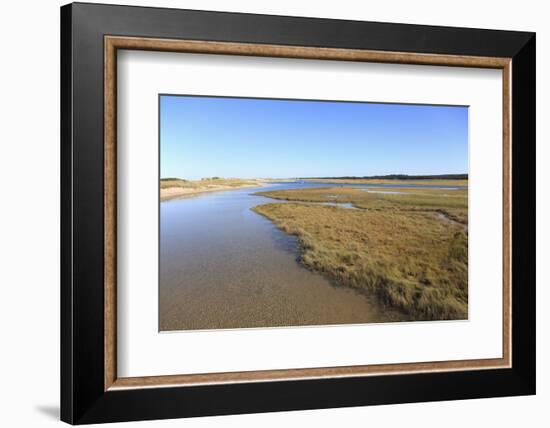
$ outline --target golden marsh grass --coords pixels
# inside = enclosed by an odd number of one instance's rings
[[[298,203],[270,203],[253,207],[254,211],[270,219],[284,232],[297,236],[300,244],[300,261],[305,267],[325,275],[336,283],[375,293],[384,304],[402,310],[415,320],[467,319],[468,289],[467,190],[421,189],[381,189],[400,193],[370,193],[364,190],[347,187],[322,187],[257,193],[264,196]],[[313,204],[306,202],[349,202],[359,210]]]

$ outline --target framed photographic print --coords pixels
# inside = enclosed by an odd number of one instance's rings
[[[61,358],[62,420],[75,424],[535,394],[535,35],[531,33],[75,3],[61,8],[61,179],[62,205]]]

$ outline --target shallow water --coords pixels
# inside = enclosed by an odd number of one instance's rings
[[[252,193],[262,190],[279,190],[297,188],[334,186],[328,183],[275,183],[259,188],[250,188],[214,193],[205,193],[195,197],[165,201],[160,204],[160,330],[214,329],[383,322],[404,320],[405,316],[399,312],[383,307],[374,296],[365,295],[346,287],[336,286],[319,274],[307,270],[298,263],[297,239],[280,231],[268,220],[250,210],[252,206],[275,201]]]

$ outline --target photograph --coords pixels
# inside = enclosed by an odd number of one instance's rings
[[[257,98],[174,94],[159,94],[159,332],[193,330],[258,328],[429,321],[468,320],[468,106],[407,104],[348,101]]]
[[[546,89],[537,82],[541,45],[550,34],[542,23],[543,15],[522,4],[496,11],[495,7],[445,9],[400,1],[402,8],[382,2],[363,7],[324,6],[241,4],[135,2],[131,5],[87,2],[20,8],[26,15],[7,21],[9,32],[22,39],[6,45],[16,53],[7,87],[13,119],[7,120],[8,141],[7,197],[14,219],[6,221],[10,254],[21,250],[21,263],[8,263],[6,323],[17,352],[8,352],[8,388],[24,399],[8,408],[8,426],[111,423],[181,425],[180,417],[191,423],[257,426],[319,426],[401,423],[410,426],[440,425],[452,411],[455,426],[469,426],[488,414],[504,428],[547,414],[539,382],[549,380],[549,370],[540,370],[540,300],[544,302],[538,245],[549,241],[540,201],[537,174],[549,172],[538,150],[537,96]],[[38,348],[45,357],[21,366]],[[41,64],[39,79],[28,77]],[[20,31],[21,23],[37,32]],[[21,373],[37,382],[21,381]]]

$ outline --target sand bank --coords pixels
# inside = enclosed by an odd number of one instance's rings
[[[190,197],[209,192],[217,192],[222,191],[235,190],[245,188],[252,188],[259,187],[263,186],[263,183],[256,183],[258,184],[227,185],[209,185],[202,187],[176,187],[160,188],[160,200],[164,201],[175,198]]]

